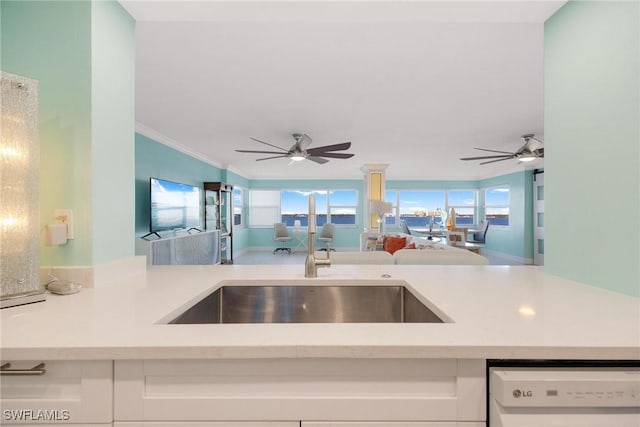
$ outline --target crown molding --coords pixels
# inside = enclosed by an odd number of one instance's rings
[[[140,134],[162,144],[189,156],[209,164],[222,170],[226,170],[228,167],[213,160],[201,153],[193,150],[181,143],[139,122],[136,122],[135,131]]]

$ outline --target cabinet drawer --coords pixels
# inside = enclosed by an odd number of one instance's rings
[[[484,422],[303,422],[299,425],[302,427],[486,427]]]
[[[273,421],[235,422],[223,421],[225,422],[116,422],[112,425],[115,427],[299,427],[300,423],[296,421]]]
[[[11,363],[10,369],[29,369],[44,362],[44,375],[2,375],[0,387],[0,404],[2,424],[33,424],[44,425],[48,423],[69,423],[73,424],[90,423],[112,423],[113,387],[113,365],[111,361],[5,361],[1,364]]]
[[[138,420],[175,421],[228,420],[232,421],[299,420],[329,421],[337,419],[348,421],[375,420],[386,421],[483,421],[485,417],[485,391],[484,362],[480,360],[307,359],[273,360],[119,361],[115,361],[115,384],[114,418],[118,421]]]
[[[43,423],[39,422],[31,423],[5,424],[4,419],[0,424],[13,425],[18,425],[21,427],[55,427],[66,424],[64,422],[48,423]],[[69,425],[71,425],[74,427],[113,427],[113,423],[73,423]]]

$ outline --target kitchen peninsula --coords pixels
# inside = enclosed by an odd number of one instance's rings
[[[66,296],[49,295],[46,302],[2,310],[2,362],[46,362],[53,366],[69,363],[102,370],[103,388],[114,391],[113,418],[90,419],[86,422],[139,421],[228,420],[296,420],[296,424],[268,424],[281,426],[296,425],[298,420],[362,420],[364,415],[376,420],[446,420],[476,427],[484,424],[485,366],[486,359],[587,359],[640,360],[640,299],[547,275],[537,266],[452,266],[340,265],[321,270],[317,279],[304,279],[302,266],[153,266],[142,273]],[[223,281],[264,281],[275,284],[292,280],[315,285],[335,285],[358,278],[354,284],[402,282],[445,319],[445,323],[315,324],[166,324],[166,320],[186,309]],[[377,392],[366,384],[381,386]]]

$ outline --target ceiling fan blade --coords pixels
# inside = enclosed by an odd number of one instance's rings
[[[349,149],[351,146],[351,142],[345,142],[345,143],[316,147],[315,148],[307,149],[307,152],[312,155],[317,155],[324,152],[331,151],[340,151]]]
[[[290,150],[287,150],[272,144],[267,142],[256,139],[257,138],[250,137],[250,139],[260,143],[265,144],[272,147],[279,149],[285,152],[287,152]]]
[[[492,159],[496,159],[498,158],[503,159],[507,159],[514,158],[517,156],[513,154],[509,154],[511,155],[504,155],[486,156],[472,157],[460,158],[460,160],[477,160]]]
[[[281,155],[269,157],[256,159],[256,161],[260,161],[279,158],[284,158],[291,157],[287,154],[283,155]]]
[[[307,159],[317,163],[320,164],[324,164],[328,162],[328,160],[321,157],[312,156],[308,156]]]
[[[246,153],[250,153],[269,154],[285,154],[287,153],[283,153],[270,151],[249,150],[234,150],[237,152]]]
[[[509,152],[496,150],[486,149],[474,147],[474,149],[483,151],[499,153],[510,154],[514,154],[513,152]]]
[[[510,157],[506,158],[503,158],[495,160],[488,161],[479,163],[479,165],[484,165],[488,164],[502,161],[509,160],[512,158]]]
[[[326,157],[331,158],[346,159],[350,158],[354,156],[354,154],[350,153],[340,153],[324,152],[322,153],[316,153],[316,157]]]

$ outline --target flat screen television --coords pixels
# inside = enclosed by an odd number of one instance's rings
[[[150,181],[150,232],[155,233],[159,231],[171,230],[183,228],[200,227],[200,215],[201,197],[200,188],[196,186],[174,182],[152,177]]]

